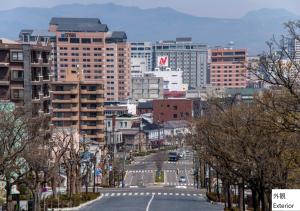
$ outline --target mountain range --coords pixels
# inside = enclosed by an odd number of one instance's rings
[[[95,17],[100,18],[101,22],[107,24],[111,31],[117,31],[122,30],[126,31],[129,41],[147,41],[172,40],[178,37],[186,36],[191,37],[197,42],[206,43],[210,46],[226,46],[230,41],[234,41],[236,47],[248,48],[250,53],[258,53],[264,50],[266,46],[265,42],[269,40],[275,35],[285,34],[284,23],[290,20],[295,20],[300,19],[300,16],[283,9],[262,9],[249,12],[242,17],[235,19],[202,17],[194,16],[183,13],[170,8],[162,7],[150,9],[143,9],[136,7],[131,7],[118,5],[111,3],[105,4],[91,4],[87,5],[77,4],[70,4],[62,5],[50,8],[22,7],[9,10],[0,11],[0,37],[16,39],[21,29],[47,29],[50,21],[51,17]]]

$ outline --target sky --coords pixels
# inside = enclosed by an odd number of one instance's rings
[[[1,0],[1,6],[0,10],[4,10],[11,9],[17,7],[51,7],[62,4],[77,3],[85,4],[96,3],[107,3],[109,2],[129,6],[136,6],[142,8],[169,7],[185,13],[197,16],[206,17],[238,18],[244,15],[249,11],[258,9],[263,8],[281,8],[286,9],[296,14],[300,15],[300,0],[62,0]]]

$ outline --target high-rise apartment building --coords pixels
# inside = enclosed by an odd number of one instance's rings
[[[146,65],[146,71],[148,72],[153,70],[154,69],[153,62],[153,57],[152,44],[149,42],[132,42],[131,45],[131,58],[136,58],[145,59]],[[137,61],[142,61],[140,60],[134,60]]]
[[[66,72],[70,69],[74,69],[78,68],[84,71],[85,80],[89,80],[96,81],[100,79],[104,81],[105,97],[105,101],[114,101],[125,100],[129,98],[131,91],[130,62],[131,55],[130,50],[130,45],[127,41],[127,37],[125,32],[110,32],[106,24],[102,24],[98,18],[52,18],[50,22],[49,31],[56,33],[57,63],[57,75],[58,81],[64,80],[66,76]]]
[[[143,77],[145,73],[146,71],[147,73],[147,63],[146,58],[131,58],[131,77],[134,78],[139,77]]]
[[[50,86],[52,79],[50,72],[50,69],[52,61],[50,57],[51,47],[48,42],[41,40],[37,42],[31,42],[23,43],[22,41],[18,42],[13,41],[2,38],[0,38],[0,100],[9,101],[13,102],[17,106],[24,107],[27,112],[31,111],[32,115],[36,115],[40,112],[49,113],[50,97]]]
[[[222,87],[235,88],[245,88],[247,85],[247,50],[245,49],[217,48],[219,49],[211,49],[210,76],[210,82],[212,86]]]
[[[153,45],[153,64],[157,67],[168,67],[175,70],[180,68],[183,72],[183,83],[188,84],[190,88],[194,88],[205,87],[207,84],[207,61],[208,55],[207,45],[203,44],[193,43],[191,38],[177,38],[176,41],[164,41],[158,42]]]
[[[52,97],[51,95],[52,102],[51,110],[52,116],[52,122],[55,127],[73,127],[82,135],[92,140],[97,141],[101,144],[104,144],[104,85],[100,79],[92,80],[85,80],[83,71],[79,69],[67,69],[64,75],[65,77],[58,81],[52,83]]]

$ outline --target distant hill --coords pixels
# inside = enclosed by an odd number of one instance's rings
[[[0,37],[17,38],[20,30],[28,28],[39,29],[47,29],[51,17],[96,17],[100,18],[101,22],[107,24],[110,30],[125,30],[130,41],[154,41],[167,39],[169,40],[181,36],[192,36],[194,41],[210,44],[210,46],[225,45],[230,41],[234,41],[237,47],[244,47],[249,48],[250,52],[255,53],[262,51],[265,47],[265,41],[269,40],[274,35],[280,35],[285,33],[283,23],[289,20],[293,20],[300,19],[300,17],[286,10],[280,9],[264,9],[253,11],[238,19],[226,19],[216,18],[198,17],[182,13],[169,8],[142,9],[135,7],[127,7],[109,3],[107,4],[96,4],[84,5],[76,4],[62,5],[51,8],[31,8],[27,7],[17,8],[0,12]]]

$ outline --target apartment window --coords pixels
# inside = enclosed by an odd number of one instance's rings
[[[83,43],[91,43],[91,39],[89,38],[82,38],[81,41]]]
[[[176,110],[179,108],[177,106],[173,106],[173,109]]]
[[[173,114],[173,118],[177,118],[177,114]]]
[[[11,53],[12,59],[10,60],[15,61],[23,61],[23,52],[13,52]]]
[[[100,38],[94,38],[93,41],[95,43],[102,43],[104,41]]]
[[[57,41],[62,42],[68,42],[68,38],[64,38],[62,37],[57,39],[59,40]]]
[[[72,47],[71,50],[78,50],[80,49],[76,47]]]
[[[13,70],[12,77],[13,79],[22,80],[23,78],[23,71],[19,71],[15,70],[14,72]]]
[[[89,48],[83,48],[83,50],[88,51],[91,49]]]
[[[70,38],[70,43],[80,43],[80,39],[78,38]]]
[[[99,48],[94,48],[95,51],[101,51],[103,49]]]

